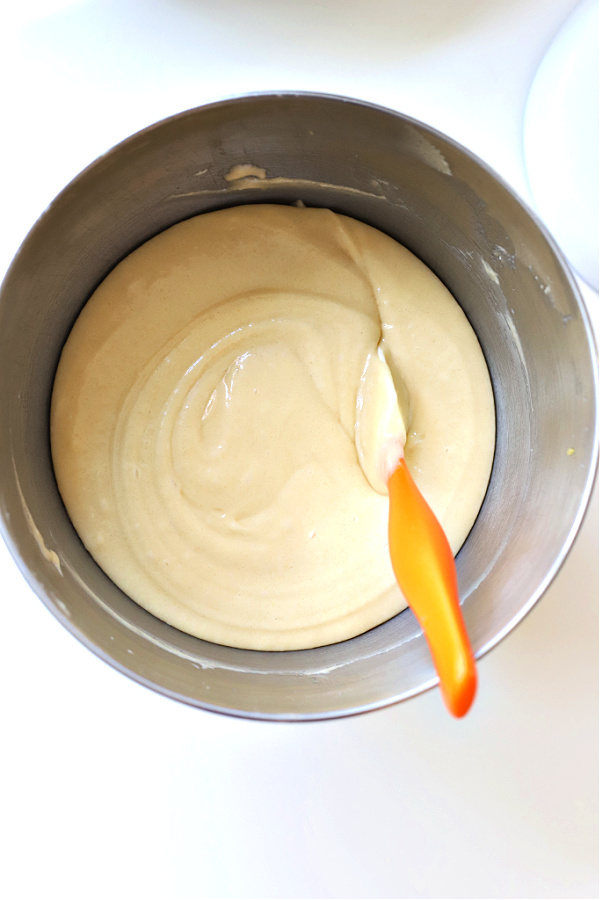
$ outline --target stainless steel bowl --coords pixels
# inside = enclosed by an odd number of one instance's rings
[[[185,112],[136,134],[91,165],[60,194],[30,232],[7,275],[0,294],[0,506],[4,538],[28,582],[64,626],[101,657],[132,678],[167,695],[199,707],[248,717],[293,720],[340,716],[383,706],[419,693],[437,682],[425,641],[410,610],[359,638],[309,651],[275,653],[247,651],[214,645],[180,633],[137,606],[98,568],[77,537],[58,494],[51,461],[48,420],[53,378],[61,348],[82,305],[109,270],[136,246],[172,224],[195,214],[238,203],[269,202],[326,206],[369,223],[401,241],[434,270],[462,305],[483,346],[493,381],[497,411],[497,445],[491,482],[481,513],[456,562],[465,618],[478,658],[510,632],[543,594],[572,545],[589,498],[597,459],[595,353],[590,324],[572,275],[548,235],[506,185],[472,154],[431,129],[405,116],[367,104],[321,94],[254,95]],[[252,165],[265,171],[256,179],[226,180],[238,165]]]

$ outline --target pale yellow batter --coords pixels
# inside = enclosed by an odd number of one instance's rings
[[[474,522],[489,480],[495,434],[493,398],[488,373],[478,342],[461,309],[435,275],[403,247],[373,228],[329,211],[261,204],[206,214],[174,226],[136,250],[113,270],[84,307],[64,348],[56,376],[51,415],[52,450],[58,484],[67,509],[86,547],[111,578],[141,606],[183,631],[225,645],[272,650],[307,648],[347,639],[385,621],[407,606],[394,581],[387,548],[387,496],[378,463],[378,385],[396,385],[407,430],[406,458],[413,475],[442,524],[456,553]]]

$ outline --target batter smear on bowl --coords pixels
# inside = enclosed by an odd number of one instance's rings
[[[120,588],[151,613],[183,631],[219,644],[262,650],[306,649],[351,638],[389,619],[407,606],[392,571],[388,549],[388,502],[386,484],[375,463],[393,407],[406,431],[405,460],[456,554],[476,518],[488,484],[495,443],[494,403],[488,371],[478,340],[457,302],[434,274],[409,251],[378,230],[330,211],[264,204],[206,213],[171,227],[137,249],[114,268],[83,308],[62,351],[51,406],[51,442],[58,487],[74,525],[91,555]]]

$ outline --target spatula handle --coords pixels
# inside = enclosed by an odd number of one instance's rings
[[[451,713],[458,717],[464,716],[473,702],[477,685],[477,672],[469,639],[460,608],[455,564],[453,554],[443,529],[412,478],[405,460],[401,460],[388,482],[389,498],[389,547],[393,569],[400,588],[423,630],[440,680],[440,686],[445,703]]]

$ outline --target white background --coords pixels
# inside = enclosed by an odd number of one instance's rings
[[[0,549],[0,592],[2,613],[0,773],[2,777],[0,891],[5,897],[229,898],[598,897],[598,611],[598,491],[574,549],[552,587],[523,624],[480,663],[480,692],[466,720],[450,720],[436,690],[399,706],[352,719],[312,724],[256,723],[229,719],[178,705],[135,684],[102,663],[63,630],[25,584],[3,545]],[[79,170],[116,142],[159,118],[211,100],[257,90],[304,89],[344,94],[390,106],[436,127],[475,151],[528,199],[522,152],[522,119],[528,88],[543,54],[575,0],[292,0],[79,0],[23,0],[0,14],[1,197],[0,273],[4,272],[24,236],[44,207]],[[593,317],[597,321],[598,296],[583,286]],[[553,140],[557,123],[548,122],[548,140]]]

